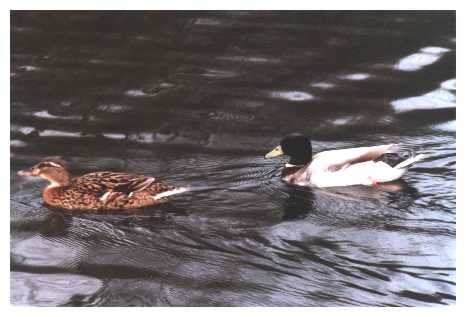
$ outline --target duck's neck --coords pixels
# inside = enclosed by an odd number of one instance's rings
[[[294,174],[300,170],[303,166],[299,165],[299,166],[289,164],[288,162],[285,167],[285,168],[282,169],[281,176],[283,178],[285,178],[289,176]]]
[[[48,174],[41,174],[40,176],[44,179],[50,182],[48,186],[43,190],[42,195],[45,202],[50,205],[56,205],[56,201],[61,195],[66,188],[70,186],[71,182],[71,175],[67,172],[57,173],[52,175]]]
[[[50,189],[51,188],[64,187],[70,185],[71,181],[71,175],[67,172],[61,172],[63,173],[58,173],[53,175],[41,174],[40,176],[46,180],[50,182],[50,183],[46,188]]]
[[[312,159],[312,157],[310,156],[306,157],[291,157],[289,162],[287,163],[293,166],[300,166],[308,164]]]

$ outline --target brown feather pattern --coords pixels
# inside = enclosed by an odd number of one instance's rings
[[[89,173],[79,177],[72,178],[70,184],[66,186],[52,187],[46,188],[43,193],[43,197],[46,203],[52,206],[60,208],[79,210],[117,210],[133,208],[138,208],[155,204],[159,202],[154,199],[154,195],[167,191],[175,189],[175,187],[157,182],[155,178],[139,175],[117,172],[112,172],[104,171],[102,172]],[[105,199],[101,199],[105,195]]]

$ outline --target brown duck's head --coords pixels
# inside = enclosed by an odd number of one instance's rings
[[[50,182],[52,186],[65,186],[69,184],[71,179],[70,174],[68,170],[68,164],[64,160],[59,157],[47,157],[40,162],[35,165],[29,170],[24,170],[18,171],[18,175],[23,176],[38,176]]]

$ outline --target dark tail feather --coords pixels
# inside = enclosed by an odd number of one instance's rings
[[[389,148],[386,152],[373,161],[379,162],[378,161],[386,162],[385,163],[392,167],[395,167],[408,160],[416,156],[414,150],[407,146],[401,144],[397,144]]]

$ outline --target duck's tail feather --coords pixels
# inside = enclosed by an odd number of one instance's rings
[[[425,156],[424,154],[420,154],[413,157],[411,157],[398,164],[393,168],[398,169],[406,169],[410,167],[417,162],[425,158]]]
[[[153,196],[154,200],[157,200],[166,197],[174,195],[188,191],[191,188],[187,187],[175,187],[177,188],[170,189],[170,190],[159,193]]]
[[[393,168],[406,168],[410,166],[424,157],[424,155],[416,155],[415,151],[411,147],[407,145],[401,144],[394,144],[388,149],[382,155],[373,161],[380,161],[384,162]]]

